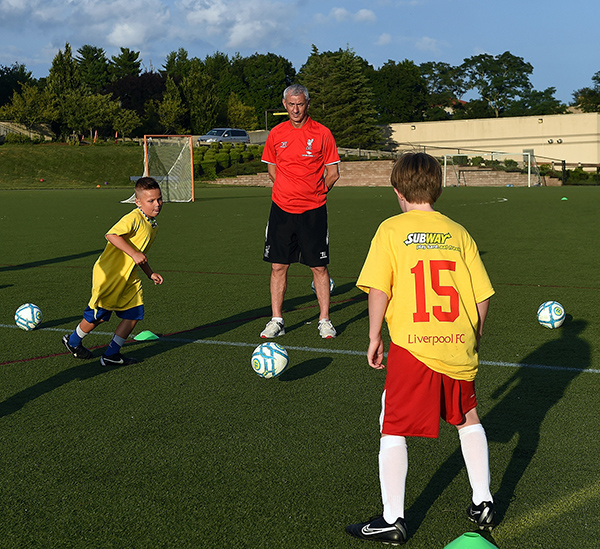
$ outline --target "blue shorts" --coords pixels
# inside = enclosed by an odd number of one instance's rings
[[[88,306],[84,312],[83,317],[87,322],[94,323],[99,320],[106,321],[110,319],[113,312],[121,319],[136,320],[142,320],[144,316],[144,305],[140,305],[123,311],[112,311],[101,308],[95,309],[97,310],[92,309]]]

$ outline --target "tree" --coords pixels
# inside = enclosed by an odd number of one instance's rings
[[[184,77],[189,73],[191,60],[188,57],[188,53],[184,48],[180,48],[177,52],[174,51],[169,53],[163,66],[164,75],[172,78],[177,83],[181,82]]]
[[[464,74],[460,67],[455,67],[446,63],[436,62],[427,62],[420,64],[419,69],[427,87],[428,99],[428,107],[424,114],[425,120],[443,120],[448,118],[455,110],[460,108],[462,96],[466,93],[467,87]]]
[[[130,135],[136,129],[141,126],[142,122],[140,118],[136,112],[132,110],[120,108],[116,113],[113,119],[112,125],[114,130],[118,132],[123,137]]]
[[[556,88],[550,87],[542,91],[531,90],[523,94],[519,99],[514,101],[505,111],[505,116],[533,116],[557,114],[563,114],[567,111],[567,106],[555,98]]]
[[[11,120],[15,122],[23,125],[30,130],[39,124],[46,123],[50,123],[58,120],[59,114],[57,106],[56,97],[47,89],[42,90],[37,86],[31,83],[25,83],[22,88],[20,93],[14,92],[11,102],[0,109],[0,117]]]
[[[286,58],[272,53],[262,54],[258,53],[242,60],[238,58],[236,63],[238,71],[241,67],[243,89],[238,93],[243,99],[245,104],[252,106],[255,111],[255,123],[264,119],[265,110],[281,107],[282,94],[285,89],[294,82],[296,75],[293,65]]]
[[[533,71],[532,65],[526,62],[520,57],[515,56],[507,51],[500,55],[494,56],[487,54],[482,54],[465,59],[461,67],[465,74],[467,83],[470,89],[475,89],[479,92],[480,98],[486,102],[497,117],[507,109],[515,98],[524,95],[532,89],[529,77]]]
[[[141,69],[141,61],[139,58],[140,52],[135,52],[127,48],[120,47],[120,54],[117,56],[112,56],[109,65],[109,71],[113,82],[129,76],[139,76]]]
[[[574,103],[577,107],[581,108],[583,112],[600,112],[600,71],[591,76],[594,84],[592,87],[585,87],[574,91],[573,94]]]
[[[412,61],[407,60],[397,63],[389,59],[378,71],[370,71],[370,79],[374,95],[374,101],[378,122],[386,124],[400,122],[410,122],[423,120],[423,116],[429,105],[426,83],[419,69]]]
[[[319,53],[317,47],[313,45],[311,54],[299,74],[300,82],[308,88],[311,98],[310,116],[327,126],[332,132],[339,146],[366,148],[379,143],[383,134],[376,125],[372,94],[364,69],[366,63],[350,49]]]
[[[34,81],[32,74],[23,64],[14,63],[13,65],[9,66],[0,65],[0,106],[7,104],[11,99],[15,91],[20,92],[24,84],[33,83]]]
[[[73,57],[70,44],[66,42],[64,52],[59,50],[52,63],[47,80],[47,85],[50,91],[59,98],[66,93],[73,92],[82,92],[82,81],[78,66]]]
[[[215,81],[205,70],[203,63],[196,59],[192,60],[192,62],[189,73],[183,80],[181,86],[182,94],[184,102],[188,109],[190,126],[193,133],[202,134],[210,130],[215,124],[219,107],[219,101],[217,93],[217,85]]]
[[[255,109],[250,106],[245,105],[240,99],[238,95],[233,92],[230,95],[227,107],[227,113],[228,125],[233,127],[244,128],[250,130],[257,128],[256,116]]]
[[[85,45],[77,50],[78,54],[76,60],[83,84],[87,86],[92,93],[97,93],[103,91],[110,80],[108,60],[103,49],[89,45]]]
[[[183,119],[187,112],[183,104],[179,90],[172,77],[167,77],[166,84],[166,90],[162,100],[158,108],[158,113],[160,118],[160,122],[166,134],[184,134],[188,132],[183,127]]]

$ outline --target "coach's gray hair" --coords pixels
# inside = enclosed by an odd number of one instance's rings
[[[286,100],[287,95],[296,96],[303,94],[305,96],[305,100],[308,101],[309,99],[309,93],[307,88],[298,84],[294,84],[289,86],[284,90],[283,95],[283,99]]]

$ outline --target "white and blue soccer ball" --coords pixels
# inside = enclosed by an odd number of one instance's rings
[[[270,378],[279,376],[286,368],[289,361],[287,352],[284,347],[274,342],[265,342],[255,348],[252,355],[251,364],[254,371],[260,376],[264,378]]]
[[[15,322],[18,327],[26,331],[30,331],[36,328],[42,321],[43,316],[39,307],[32,303],[27,303],[20,306],[15,313]]]
[[[330,276],[330,295],[333,294],[335,288],[335,284],[332,278]],[[316,296],[316,292],[314,284],[314,279],[311,283],[311,287],[313,292]]]
[[[545,327],[550,329],[559,328],[564,322],[566,315],[564,307],[556,301],[546,301],[538,308],[537,317],[540,324]]]

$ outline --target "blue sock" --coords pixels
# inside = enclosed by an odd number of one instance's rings
[[[115,334],[112,339],[107,349],[104,354],[107,356],[111,356],[115,355],[119,353],[122,346],[126,340],[123,338]]]
[[[78,325],[74,332],[70,335],[69,339],[69,343],[72,347],[76,347],[82,343],[82,339],[87,335],[87,333],[82,331],[80,327],[80,325]]]

